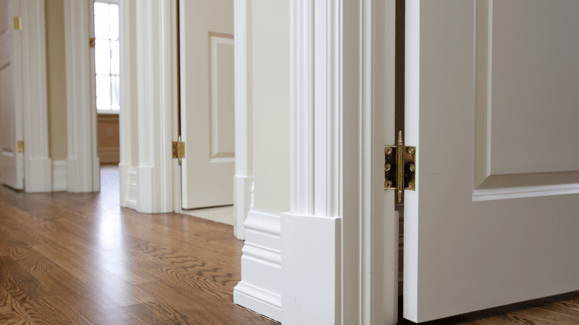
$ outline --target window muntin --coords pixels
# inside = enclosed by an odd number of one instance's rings
[[[97,110],[101,113],[118,113],[120,108],[119,101],[119,76],[120,72],[119,65],[119,25],[118,4],[107,2],[94,2],[94,9],[95,33],[95,61],[96,83],[96,94]]]

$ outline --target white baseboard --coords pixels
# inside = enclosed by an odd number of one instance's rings
[[[52,160],[52,191],[67,191],[67,160]]]
[[[341,242],[340,244],[341,219],[322,216],[302,216],[285,213],[282,216],[282,246],[284,266],[283,271],[283,301],[283,323],[288,325],[309,324],[331,325],[339,323],[340,311],[340,275]]]
[[[273,294],[262,289],[251,285],[241,281],[234,289],[234,302],[249,309],[278,321],[281,321],[281,298],[278,294]]]
[[[234,222],[235,220],[234,229],[234,233],[235,237],[241,240],[245,240],[245,229],[244,222],[247,217],[250,210],[251,204],[251,198],[252,194],[251,190],[253,182],[253,177],[249,176],[239,176],[235,175],[234,178]]]
[[[122,207],[126,207],[137,210],[137,199],[138,195],[137,186],[137,168],[128,164],[121,163],[119,166],[120,190],[121,200],[120,204]]]
[[[105,164],[118,163],[120,162],[120,148],[118,147],[101,147],[97,149],[98,156],[101,164]]]
[[[241,265],[242,279],[234,289],[234,302],[245,307],[278,321],[281,321],[282,314],[281,303],[282,280],[281,275],[281,220],[279,215],[252,210],[248,214],[245,224],[245,244],[242,251]]]

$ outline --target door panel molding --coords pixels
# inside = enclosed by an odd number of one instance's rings
[[[541,61],[534,55],[547,57],[553,53],[541,49],[549,46],[536,46],[555,36],[548,33],[559,34],[542,27],[544,35],[533,33],[535,40],[516,43],[511,37],[517,33],[505,29],[514,27],[505,23],[506,16],[510,20],[516,12],[530,10],[515,4],[503,4],[499,7],[493,0],[476,1],[476,32],[475,67],[476,71],[475,160],[476,175],[473,190],[473,201],[558,195],[579,193],[579,170],[573,170],[573,159],[558,159],[567,155],[571,157],[577,149],[568,142],[577,137],[571,135],[575,127],[571,127],[569,136],[563,139],[548,131],[544,124],[533,123],[540,129],[533,133],[544,134],[544,142],[532,141],[532,153],[529,153],[528,144],[520,148],[521,138],[527,138],[514,130],[525,131],[523,124],[516,121],[507,125],[493,116],[493,106],[499,105],[500,117],[505,117],[505,111],[519,112],[528,108],[519,106],[529,101],[521,97],[552,96],[551,103],[564,96],[541,82],[532,78],[518,78],[526,80],[524,84],[508,83],[507,87],[511,87],[514,99],[507,105],[502,97],[497,99],[493,91],[494,81],[502,82],[510,67],[503,67],[505,62],[511,62],[515,56],[530,62]],[[541,12],[548,13],[542,9],[549,8],[556,13],[557,7],[539,3],[525,3],[527,7],[541,6]],[[518,23],[530,30],[529,22],[519,17]],[[497,66],[502,77],[493,77],[493,70],[497,70]],[[572,116],[568,116],[566,120],[578,120]],[[520,155],[532,157],[532,159],[522,159]],[[507,92],[504,87],[498,86],[500,91]],[[529,64],[528,70],[534,70],[533,65]],[[555,125],[564,126],[563,120]],[[498,48],[501,44],[509,49]],[[579,81],[569,77],[570,82]],[[509,169],[514,173],[503,173]],[[515,31],[520,32],[522,28],[518,27]],[[507,12],[497,12],[506,8]],[[495,34],[502,40],[497,41]],[[519,166],[513,170],[513,164]],[[565,116],[557,118],[565,120]],[[569,100],[561,102],[568,104]],[[564,144],[557,143],[564,140]],[[504,29],[494,30],[499,27]],[[522,118],[522,114],[516,114]]]
[[[234,67],[233,63],[234,39],[210,35],[210,62],[211,72],[210,76],[211,82],[211,112],[210,116],[211,126],[211,162],[235,162],[234,106]],[[231,60],[227,60],[229,54]]]

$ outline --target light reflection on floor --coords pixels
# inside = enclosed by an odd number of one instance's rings
[[[104,289],[105,293],[112,298],[117,297],[121,297],[131,300],[135,297],[131,291],[134,289],[130,282],[133,278],[129,263],[130,257],[126,255],[129,250],[125,241],[128,237],[122,232],[127,228],[121,213],[120,202],[119,179],[119,169],[117,165],[106,165],[101,167],[101,191],[99,197],[99,208],[98,245],[101,255],[109,256],[112,258],[101,259],[99,267],[108,272],[97,272],[101,278],[101,283],[105,284]]]

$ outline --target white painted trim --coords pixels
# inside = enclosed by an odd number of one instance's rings
[[[92,1],[88,0],[64,0],[65,33],[66,75],[67,97],[67,135],[68,149],[67,171],[68,192],[91,192],[100,190],[100,178],[99,161],[96,150],[96,107],[94,95],[94,50],[89,49],[88,40],[93,32]]]
[[[389,278],[384,270],[395,271],[397,267],[393,259],[398,257],[396,225],[394,214],[393,196],[383,192],[383,146],[394,138],[393,102],[383,98],[384,88],[374,90],[374,80],[380,81],[377,87],[393,86],[393,57],[385,60],[385,54],[393,54],[393,14],[386,15],[387,10],[394,10],[394,2],[380,3],[381,14],[374,22],[374,0],[365,0],[312,3],[306,0],[292,0],[291,5],[291,136],[291,212],[282,215],[283,289],[283,324],[373,324],[396,323],[395,301],[397,294],[397,272]],[[386,17],[390,17],[389,25],[381,21]],[[385,92],[393,95],[393,87]],[[313,72],[307,68],[313,62]],[[375,50],[374,45],[383,46]]]
[[[67,191],[67,160],[52,160],[52,191]]]
[[[48,131],[47,98],[45,20],[44,0],[33,0],[20,3],[22,21],[21,40],[22,92],[22,100],[25,148],[24,157],[25,192],[52,192],[52,184],[51,161],[48,155]]]
[[[234,233],[236,238],[244,240],[245,236],[244,222],[248,215],[250,209],[251,191],[251,186],[253,179],[253,139],[252,106],[251,82],[248,71],[251,67],[251,13],[250,0],[239,0],[234,2],[234,48],[235,92],[235,165],[234,188]]]
[[[509,199],[536,197],[576,194],[579,193],[579,184],[560,184],[558,185],[547,185],[543,186],[521,187],[505,188],[485,189],[474,190],[472,198],[473,202],[480,201],[500,200]]]
[[[120,105],[122,108],[119,112],[119,125],[120,145],[119,152],[120,156],[119,171],[120,197],[120,206],[136,209],[137,205],[137,194],[136,167],[138,163],[137,150],[138,152],[138,139],[135,135],[137,131],[136,120],[137,119],[136,64],[134,58],[136,55],[135,51],[136,37],[136,5],[134,0],[120,0],[119,5],[120,77]]]
[[[235,152],[225,152],[219,149],[219,106],[221,105],[219,101],[219,72],[218,68],[219,64],[218,59],[218,44],[230,45],[234,49],[234,39],[210,35],[210,63],[211,67],[210,72],[210,78],[211,84],[210,91],[211,95],[210,110],[211,132],[210,141],[211,149],[210,162],[235,162]]]
[[[241,240],[245,240],[245,229],[244,224],[246,217],[250,210],[251,206],[251,192],[253,184],[253,177],[247,177],[234,175],[234,233],[235,237]]]
[[[137,62],[138,76],[137,80],[138,94],[137,106],[138,110],[138,147],[139,164],[137,169],[138,177],[138,211],[149,213],[173,212],[173,175],[172,146],[172,114],[174,107],[174,92],[175,82],[173,66],[174,62],[173,34],[175,29],[172,11],[176,9],[174,1],[166,0],[158,1],[145,0],[136,2]]]
[[[313,66],[314,62],[313,7],[310,1],[302,1],[296,0],[291,2],[290,12],[291,16],[290,21],[290,122],[291,131],[290,138],[290,171],[295,176],[290,177],[290,208],[293,213],[309,215],[314,214],[314,125],[313,121],[314,107],[313,97],[314,85],[314,73]]]
[[[251,210],[245,222],[245,243],[241,260],[242,279],[234,289],[234,302],[278,321],[282,321],[281,298],[282,289],[281,262],[281,233],[280,216],[264,212]]]

